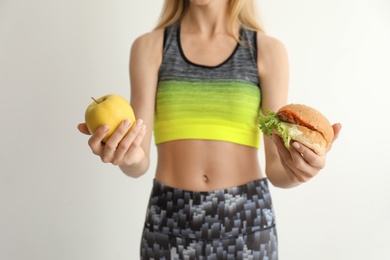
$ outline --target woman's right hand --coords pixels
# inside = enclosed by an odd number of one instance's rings
[[[132,123],[128,120],[123,121],[114,132],[110,138],[104,143],[101,142],[109,130],[107,125],[101,125],[93,135],[91,135],[87,128],[85,123],[81,123],[78,125],[78,129],[81,133],[92,136],[88,139],[88,144],[95,155],[99,156],[104,163],[111,163],[118,166],[129,166],[140,163],[146,153],[142,150],[141,144],[145,135],[146,129],[142,119],[138,119],[127,134],[127,132],[131,124]]]

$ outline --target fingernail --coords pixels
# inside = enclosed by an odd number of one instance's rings
[[[292,143],[292,144],[295,149],[299,149],[300,147],[299,143],[295,142]]]
[[[130,126],[131,121],[129,119],[125,119],[127,120],[124,120],[123,125],[126,127]]]
[[[143,125],[141,129],[141,131],[145,131],[146,129],[146,125]]]
[[[109,130],[109,126],[107,125],[103,125],[102,127],[102,131],[105,132]]]
[[[142,126],[140,125],[144,122],[143,121],[142,119],[138,119],[137,124],[137,126]]]

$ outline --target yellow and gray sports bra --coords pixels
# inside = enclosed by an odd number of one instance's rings
[[[191,139],[214,140],[226,141],[257,148],[259,147],[260,134],[258,122],[261,94],[257,66],[257,55],[256,32],[244,29],[240,30],[240,36],[244,44],[238,44],[231,56],[222,63],[216,66],[206,66],[193,63],[186,58],[181,47],[180,38],[180,25],[174,25],[165,29],[164,40],[163,58],[159,73],[159,78],[157,90],[154,129],[155,144],[158,144],[174,140]]]

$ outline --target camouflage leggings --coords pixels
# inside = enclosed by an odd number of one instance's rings
[[[267,179],[260,179],[237,187],[207,192],[196,192],[177,189],[169,187],[155,180],[152,191],[147,211],[144,231],[141,243],[141,259],[247,259],[278,260],[278,247],[274,213]]]

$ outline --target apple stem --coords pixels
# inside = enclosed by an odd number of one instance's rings
[[[99,103],[95,98],[91,97],[98,105]]]

